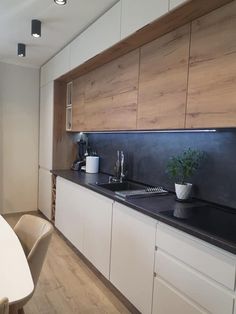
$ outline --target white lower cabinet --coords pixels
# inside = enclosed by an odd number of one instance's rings
[[[167,283],[177,291],[178,296],[185,296],[186,300],[191,300],[195,305],[200,307],[200,312],[192,312],[195,313],[232,314],[233,312],[235,293],[235,270],[236,260],[234,255],[213,246],[205,242],[176,229],[159,222],[157,226],[156,241],[157,248],[155,260],[155,270],[157,277]],[[154,314],[159,313],[158,308],[158,304],[164,302],[158,289],[156,290],[153,304]],[[177,295],[171,292],[168,301],[170,306],[176,302]],[[186,313],[183,311],[177,312],[177,309],[174,313]],[[168,310],[165,314],[169,314]]]
[[[81,205],[84,201],[82,193],[77,193],[80,191],[80,187],[74,183],[63,179],[57,176],[56,191],[56,202],[55,221],[55,225],[62,234],[79,250],[83,253],[83,237],[84,219]]]
[[[110,199],[100,195],[94,192],[84,189],[83,194],[85,201],[83,205],[84,221],[84,254],[97,269],[109,280],[110,266],[110,256],[111,238],[112,216],[112,209],[113,201]]]
[[[199,307],[195,304],[189,299],[164,281],[157,277],[156,277],[154,281],[153,305],[153,309],[152,313],[155,314],[206,314],[209,313]]]
[[[52,175],[49,170],[44,169],[40,168],[39,171],[39,178],[38,205],[38,209],[50,220],[51,220],[51,216],[52,196]]]
[[[112,240],[111,253],[111,265],[110,280],[115,287],[134,304],[141,313],[151,313],[152,301],[153,278],[155,247],[156,222],[155,220],[128,207],[115,202],[113,208]]]
[[[112,207],[113,201],[96,193],[69,181],[58,177],[57,180],[56,203],[56,207],[55,224],[58,229],[76,248],[81,251],[95,267],[107,278],[109,278],[110,266],[110,252],[111,234],[112,212]]]

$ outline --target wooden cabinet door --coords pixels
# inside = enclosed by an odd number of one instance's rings
[[[153,307],[152,314],[175,314],[173,313],[180,314],[207,314],[207,312],[199,307],[171,286],[164,281],[157,277],[156,277],[154,281]]]
[[[144,314],[151,313],[153,282],[154,259],[155,249],[155,244],[156,222],[155,220],[125,206],[115,202],[113,208],[112,240],[111,251],[111,265],[110,280],[120,292],[124,295]]]
[[[236,21],[236,0],[227,5],[206,15],[196,20],[192,23],[192,27],[189,77],[186,128],[206,128],[229,127],[236,127],[236,90],[235,86],[236,78]]]
[[[141,48],[140,67],[139,92],[138,115],[138,121],[137,125],[138,129],[179,129],[184,128],[185,122],[186,98],[189,48],[190,36],[190,26],[186,25],[152,42],[145,45]]]
[[[110,266],[110,259],[111,237],[112,211],[112,207],[113,201],[94,192],[90,191],[86,189],[83,189],[83,197],[86,201],[83,203],[84,225],[84,254],[93,265],[109,280]]]
[[[52,164],[53,142],[53,82],[52,82],[40,88],[40,123],[39,146],[39,163],[40,167],[50,170],[52,169]]]
[[[39,171],[39,179],[38,198],[38,208],[50,221],[52,217],[52,177],[51,173],[47,170],[40,168]]]
[[[72,96],[72,131],[85,131],[86,129],[85,110],[84,106],[85,106],[84,100],[85,94],[85,86],[86,76],[81,76],[73,81]]]
[[[144,26],[168,12],[168,0],[148,0],[150,1],[142,0],[122,0],[121,27],[121,39],[125,38]]]
[[[117,130],[136,130],[137,109],[139,60],[139,53],[138,49],[128,54],[117,59],[73,81],[72,119],[73,131],[94,131]]]
[[[81,205],[84,204],[85,200],[82,195],[82,193],[78,193],[79,191],[79,186],[76,184],[64,179],[57,177],[56,192],[56,202],[55,221],[55,225],[62,234],[79,250],[83,253],[83,242],[84,222],[84,218],[82,209]]]

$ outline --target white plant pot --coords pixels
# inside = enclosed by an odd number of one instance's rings
[[[182,200],[186,200],[190,198],[190,196],[192,188],[192,184],[191,183],[181,184],[177,184],[176,182],[175,187],[176,195],[178,199]]]

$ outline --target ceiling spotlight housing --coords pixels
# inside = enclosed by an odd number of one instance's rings
[[[37,20],[38,19],[33,19],[31,22],[31,35],[36,38],[42,37],[41,36],[41,21]]]
[[[54,2],[58,5],[65,5],[67,2],[67,0],[54,0]]]
[[[22,43],[18,43],[17,55],[20,57],[25,57],[26,55],[26,45]]]

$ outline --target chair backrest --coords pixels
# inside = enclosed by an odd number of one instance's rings
[[[23,215],[15,226],[14,230],[18,237],[21,243],[27,258],[31,272],[35,287],[36,286],[43,264],[46,255],[50,240],[52,235],[53,229],[52,225],[46,220],[39,217],[26,214],[28,215]]]
[[[0,314],[8,314],[9,312],[9,306],[8,299],[6,298],[0,298]]]

